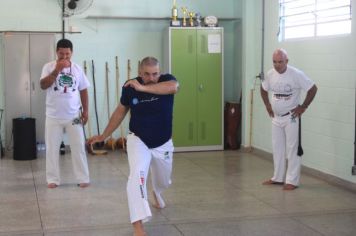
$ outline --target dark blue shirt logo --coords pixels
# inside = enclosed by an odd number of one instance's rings
[[[133,98],[132,100],[132,104],[135,105],[139,103],[139,102],[137,98]]]

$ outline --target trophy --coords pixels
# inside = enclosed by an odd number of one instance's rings
[[[187,12],[187,8],[185,7],[180,8],[182,9],[183,13],[183,21],[182,25],[183,27],[187,26],[186,17]]]
[[[176,18],[178,18],[178,10],[176,6],[176,0],[173,1],[172,13],[171,26],[180,26],[180,21]]]
[[[189,12],[189,25],[192,27],[194,27],[194,22],[193,18],[195,15],[195,13],[193,12]]]
[[[195,15],[196,21],[196,25],[197,27],[201,27],[202,26],[201,22],[201,18],[202,18],[200,13],[198,11]]]
[[[218,23],[218,20],[216,16],[210,15],[211,16],[207,16],[204,18],[204,22],[206,26],[211,27],[216,27]]]

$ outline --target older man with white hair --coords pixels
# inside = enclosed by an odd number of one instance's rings
[[[301,115],[304,113],[313,100],[317,92],[317,88],[313,81],[297,68],[288,65],[288,57],[287,52],[283,49],[276,49],[273,54],[273,69],[269,70],[265,78],[262,82],[260,90],[263,101],[269,115],[272,119],[272,141],[274,168],[274,174],[272,178],[264,182],[263,185],[279,184],[284,185],[283,190],[293,190],[298,187],[300,181],[301,157],[297,155],[298,145],[298,138],[299,124]],[[304,102],[299,105],[301,92],[302,90],[307,92]],[[271,103],[270,101],[268,92],[271,92],[272,96]],[[286,159],[288,161],[286,166]]]

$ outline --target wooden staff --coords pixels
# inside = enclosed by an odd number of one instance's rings
[[[107,154],[107,151],[105,150],[96,150],[94,149],[93,144],[88,145],[90,144],[85,143],[86,148],[88,152],[89,153],[93,155],[103,155]],[[80,122],[82,126],[83,130],[83,132],[85,140],[87,139],[86,136],[84,125]],[[80,115],[82,118],[82,107],[80,107]]]
[[[94,107],[96,120],[97,128],[97,135],[100,135],[100,131],[98,115],[97,103],[96,94],[96,90],[95,75],[95,71],[94,60],[92,60],[92,74],[93,84],[94,100]],[[105,144],[101,142],[102,143],[96,143],[96,146],[101,147]]]
[[[100,135],[100,131],[97,111],[96,89],[95,78],[95,71],[94,60],[92,60],[92,73],[93,85],[94,103],[94,109],[96,120],[97,125],[97,129],[98,135]],[[101,143],[95,143],[95,145],[91,144],[90,145],[86,144],[86,147],[89,153],[93,155],[103,155],[107,154],[107,151],[105,150],[97,150],[93,147],[95,146],[97,147],[101,147],[104,145],[103,142],[99,142]],[[87,71],[86,67],[86,63],[85,62],[84,71],[85,72]],[[89,134],[91,137],[91,129],[89,129]],[[89,116],[88,118],[88,127],[89,125]]]
[[[249,152],[252,152],[253,148],[252,147],[252,141],[253,131],[252,133],[253,125],[253,106],[254,102],[253,104],[254,93],[254,89],[251,89],[250,92],[250,122],[249,127],[250,125],[249,130],[249,146],[247,147]]]
[[[85,59],[83,63],[84,71],[85,75],[87,75],[87,66],[86,61]]]
[[[1,155],[0,155],[2,159],[5,155],[5,149],[2,143],[1,128],[3,113],[4,110],[2,109],[0,109],[0,149]]]
[[[99,149],[95,149],[94,145],[92,144],[89,145],[89,150],[88,152],[93,155],[104,155],[108,154],[108,151],[107,150]]]
[[[90,117],[88,113],[88,118],[87,122],[88,126],[88,131],[89,137],[93,136],[91,134]],[[89,144],[85,143],[86,150],[89,152],[87,153],[94,154],[93,151],[93,150]],[[87,77],[87,71],[88,71],[86,60],[84,60],[83,65],[84,71],[84,73]],[[85,131],[85,127],[84,124],[82,124],[83,128],[83,131],[84,135],[86,141],[87,139]],[[80,113],[81,113],[80,115],[82,116],[82,106],[80,109]]]
[[[120,89],[119,74],[119,69],[118,58],[116,55],[115,59],[116,77],[116,101],[118,105],[120,101],[119,100]],[[117,147],[119,148],[123,148],[124,151],[126,151],[126,139],[124,136],[123,127],[123,123],[121,123],[120,126],[120,133],[121,137],[118,138],[116,142]]]
[[[88,118],[87,122],[88,126],[88,134],[90,138],[92,136],[91,131],[91,129],[90,116],[88,113]],[[85,59],[84,61],[84,72],[87,77],[87,64]]]
[[[130,80],[131,78],[131,64],[130,59],[128,59],[127,70],[127,80]],[[123,142],[123,148],[126,152],[126,142]],[[130,113],[128,114],[129,116],[130,118]]]
[[[131,64],[130,59],[128,59],[127,70],[127,80],[131,79]]]
[[[120,87],[119,78],[119,71],[118,58],[116,55],[115,60],[115,70],[116,86],[116,102],[118,105],[119,101],[119,92],[120,90],[119,85]]]
[[[109,99],[110,101],[109,92],[109,71],[108,62],[106,62],[105,65],[105,75],[107,95],[106,94],[107,102],[107,106],[108,122],[110,119],[110,104]],[[114,152],[116,145],[116,143],[112,136],[112,135],[109,136],[111,137],[107,140],[105,145],[107,149],[112,149]]]

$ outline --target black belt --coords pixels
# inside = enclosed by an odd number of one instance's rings
[[[284,114],[278,116],[282,117],[286,116],[292,113],[290,111]]]

